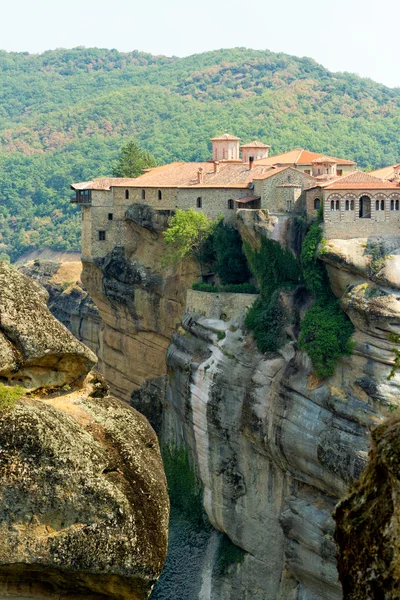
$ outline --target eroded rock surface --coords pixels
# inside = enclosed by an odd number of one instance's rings
[[[85,375],[97,361],[96,356],[82,344],[60,323],[53,317],[46,306],[47,295],[45,290],[26,276],[5,262],[0,262],[0,377],[11,382],[22,384],[25,388],[32,389],[44,386],[60,386],[72,383]]]
[[[80,599],[146,600],[161,572],[167,549],[169,502],[161,457],[156,435],[145,418],[125,403],[109,395],[107,385],[101,375],[87,375],[97,358],[53,317],[46,306],[47,291],[7,263],[0,263],[0,361],[2,378],[0,406],[0,596],[19,599],[60,598]],[[23,384],[26,390],[11,387],[16,382]]]
[[[107,395],[106,390],[94,380],[80,390],[47,398],[22,397],[12,409],[0,413],[1,466],[0,473],[0,596],[27,596],[35,598],[110,598],[121,600],[143,600],[147,598],[162,569],[166,554],[168,515],[168,498],[157,438],[144,417],[122,402]]]
[[[400,597],[400,532],[399,528],[400,504],[400,415],[396,414],[372,432],[373,445],[368,465],[360,479],[352,488],[348,496],[340,502],[335,512],[336,528],[335,536],[338,548],[338,568],[345,600],[363,600],[369,598],[382,598],[393,600]]]
[[[99,311],[103,323],[100,335],[98,352],[99,368],[110,384],[113,393],[129,402],[132,394],[146,381],[166,374],[166,351],[173,333],[176,329],[185,310],[186,300],[186,291],[198,277],[198,268],[190,259],[176,266],[165,264],[166,246],[161,235],[168,223],[169,211],[155,211],[144,205],[135,205],[127,210],[126,219],[131,230],[130,245],[117,247],[105,257],[92,262],[87,260],[83,262],[82,280]]]

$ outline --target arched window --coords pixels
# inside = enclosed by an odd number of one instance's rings
[[[335,203],[332,199],[331,204],[331,211],[334,211],[335,209]]]
[[[376,211],[379,211],[380,209],[380,201],[378,200],[376,200]]]
[[[399,209],[399,200],[396,200],[395,206],[395,210],[398,211]]]
[[[162,200],[162,194],[161,190],[158,190],[158,200]]]
[[[350,210],[352,210],[353,212],[354,208],[354,199],[352,199],[350,203]]]
[[[141,194],[141,199],[144,200],[145,200],[146,196],[146,193],[144,189],[142,189]]]
[[[234,209],[234,203],[233,199],[229,199],[228,202],[228,209]]]
[[[200,197],[198,197],[196,201],[196,204],[197,208],[201,208],[202,206],[202,198]]]
[[[371,200],[369,196],[363,195],[365,196],[361,196],[360,200],[359,209],[359,218],[371,218]]]
[[[394,200],[391,200],[391,210],[394,210],[394,206],[395,206]]]
[[[129,199],[129,191],[127,188],[125,191],[125,199]]]
[[[291,181],[291,177],[289,174],[287,179],[288,183],[292,182]]]
[[[338,200],[336,200],[336,210],[339,211],[340,209],[340,201]]]
[[[385,209],[385,202],[382,198],[381,203],[381,210],[384,211]]]
[[[350,207],[350,205],[349,200],[346,200],[345,203],[345,210],[348,211]]]
[[[320,207],[320,199],[316,198],[315,200],[314,198],[314,209],[318,210]]]

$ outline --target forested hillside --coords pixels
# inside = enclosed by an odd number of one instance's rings
[[[185,58],[158,57],[138,52],[126,53],[110,50],[77,48],[73,50],[48,51],[40,55],[0,52],[0,251],[15,257],[27,250],[47,246],[57,249],[74,250],[79,248],[80,210],[69,204],[71,182],[109,174],[122,144],[133,138],[160,161],[207,159],[210,155],[209,137],[229,130],[247,141],[257,138],[271,144],[273,153],[299,147],[354,159],[364,168],[380,167],[400,160],[400,89],[390,89],[375,82],[348,74],[332,74],[311,59],[240,48],[210,52]]]

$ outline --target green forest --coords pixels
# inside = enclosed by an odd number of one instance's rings
[[[272,145],[272,154],[299,147],[356,160],[361,168],[370,169],[398,162],[400,158],[400,89],[392,89],[348,73],[332,73],[311,59],[294,57],[283,54],[239,48],[209,52],[184,58],[156,56],[139,52],[123,53],[113,50],[77,48],[72,50],[48,51],[40,55],[0,52],[0,255],[8,254],[12,259],[29,250],[46,247],[63,250],[80,250],[80,209],[69,204],[69,183],[112,174],[121,146],[133,139],[161,164],[175,160],[202,160],[210,157],[210,137],[228,131],[247,141],[257,138]]]

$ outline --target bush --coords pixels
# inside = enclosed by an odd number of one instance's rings
[[[332,291],[325,265],[318,258],[318,246],[323,241],[322,230],[317,221],[311,227],[304,241],[301,255],[304,277],[308,290],[313,293],[316,302],[307,312],[301,324],[299,342],[299,348],[305,350],[311,359],[315,372],[319,377],[324,378],[333,375],[336,362],[340,357],[351,354],[353,349],[351,338],[354,328],[350,320],[341,308],[339,303]]]
[[[319,377],[324,378],[333,375],[336,362],[340,357],[351,354],[354,346],[351,338],[354,328],[351,322],[340,306],[338,301],[333,297],[330,301],[318,301],[308,310],[301,324],[301,331],[299,339],[298,347],[306,351],[312,361],[315,372]]]
[[[240,284],[248,281],[250,274],[246,258],[242,246],[242,240],[238,231],[232,226],[220,220],[213,233],[213,246],[215,254],[215,260],[214,269],[223,284]]]
[[[21,386],[7,386],[3,384],[0,384],[0,410],[5,410],[5,409],[13,407],[18,400],[26,393],[26,389]]]
[[[237,293],[256,294],[260,292],[254,285],[247,283],[237,284],[223,285],[225,286],[218,285],[214,285],[198,282],[192,284],[192,290],[213,293]]]
[[[246,553],[243,549],[237,546],[224,534],[222,534],[222,538],[219,546],[217,556],[214,565],[213,574],[222,577],[227,575],[230,565],[237,565],[242,563],[245,557]]]
[[[194,525],[199,526],[203,523],[204,515],[202,499],[202,486],[199,479],[191,466],[187,452],[184,447],[178,447],[174,445],[168,445],[161,448],[164,465],[164,468],[168,484],[168,489],[171,506],[182,512]]]
[[[262,238],[260,251],[253,250],[247,242],[243,243],[244,250],[252,272],[258,282],[263,299],[269,299],[273,293],[284,284],[290,283],[295,284],[301,280],[302,272],[298,261],[289,250],[281,246],[281,244],[273,240]]]
[[[278,289],[273,294],[270,299],[265,300],[261,298],[257,299],[246,315],[245,325],[252,332],[258,348],[262,353],[271,352],[276,352],[283,343],[285,338],[284,333],[285,313],[280,300],[280,290]]]

